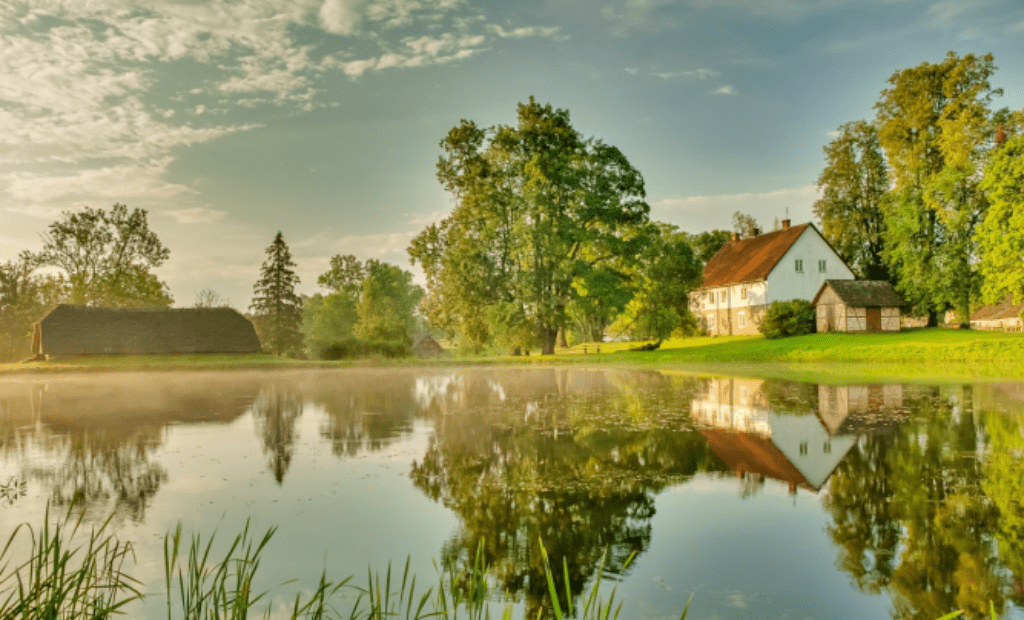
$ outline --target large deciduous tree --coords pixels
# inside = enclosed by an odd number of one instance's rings
[[[58,267],[65,272],[69,286],[67,301],[74,304],[121,307],[168,307],[173,301],[165,285],[150,270],[161,265],[169,257],[169,251],[149,228],[146,211],[138,208],[129,211],[125,205],[115,204],[111,210],[86,208],[78,212],[64,212],[60,220],[52,224],[43,236],[44,244],[42,251],[30,256],[36,264]]]
[[[894,73],[876,106],[879,138],[891,170],[894,187],[886,208],[885,257],[904,295],[934,323],[939,311],[954,307],[963,325],[967,322],[971,300],[978,288],[974,230],[986,211],[988,201],[979,186],[985,159],[994,133],[990,102],[1001,90],[993,88],[988,80],[995,70],[992,55],[959,57],[951,51],[941,63],[926,63]]]
[[[42,275],[37,273],[33,259],[27,254],[23,254],[18,260],[0,263],[0,362],[13,361],[27,357],[31,349],[30,334],[33,322],[37,321],[64,298],[67,293],[67,282],[62,275]]]
[[[568,111],[539,104],[533,100],[518,106],[518,123],[484,129],[465,119],[441,143],[444,152],[438,164],[438,179],[457,201],[453,212],[439,224],[430,226],[414,239],[409,250],[413,261],[421,263],[427,276],[428,294],[426,309],[432,319],[478,348],[497,332],[522,329],[524,320],[544,353],[553,353],[557,332],[568,324],[568,306],[578,293],[574,286],[591,271],[622,257],[635,255],[642,242],[642,231],[648,215],[642,176],[617,148],[583,136],[571,126]],[[512,321],[512,325],[494,325],[487,320]]]
[[[265,349],[277,355],[294,355],[300,351],[302,340],[300,329],[302,314],[302,300],[295,291],[295,287],[300,281],[294,270],[295,264],[292,260],[290,251],[279,230],[270,246],[266,249],[267,259],[262,265],[260,278],[254,286],[254,296],[250,309]]]
[[[980,257],[979,270],[984,279],[982,291],[986,303],[995,303],[1011,295],[1015,303],[1024,302],[1024,134],[1018,134],[1007,139],[991,154],[981,186],[989,201],[989,208],[983,221],[976,232]],[[1017,115],[1024,123],[1024,110]]]
[[[814,213],[821,224],[823,234],[859,278],[871,280],[890,280],[890,274],[883,258],[885,233],[884,204],[889,187],[889,176],[876,127],[866,121],[855,121],[839,127],[839,135],[825,148],[826,166],[816,182],[822,197],[813,206]]]

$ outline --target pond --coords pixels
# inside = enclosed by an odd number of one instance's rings
[[[486,562],[496,604],[513,603],[516,617],[534,617],[549,604],[538,540],[558,566],[565,557],[572,592],[588,589],[605,557],[606,592],[615,584],[624,619],[677,617],[693,593],[690,618],[937,618],[957,607],[981,618],[992,603],[1003,618],[1024,618],[1024,384],[928,385],[837,385],[690,376],[669,371],[518,368],[325,369],[320,371],[43,375],[0,377],[0,534],[4,541],[19,523],[41,524],[48,505],[55,514],[77,501],[92,524],[110,517],[118,537],[134,542],[136,558],[130,569],[153,595],[131,609],[132,617],[164,618],[162,538],[180,522],[184,531],[231,538],[249,521],[258,533],[277,525],[260,568],[259,584],[279,594],[276,605],[314,586],[323,569],[335,579],[410,562],[421,583],[437,583],[435,563],[468,566],[479,549]]]

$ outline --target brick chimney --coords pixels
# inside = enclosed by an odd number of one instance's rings
[[[732,242],[734,242],[738,241],[739,237],[738,233],[736,232],[732,232],[730,238]]]
[[[782,229],[784,230],[789,229],[791,224],[791,220],[789,219],[783,219],[781,223]]]

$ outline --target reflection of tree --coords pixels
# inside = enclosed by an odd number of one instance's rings
[[[264,453],[268,455],[268,464],[278,484],[282,484],[292,459],[297,438],[296,424],[302,413],[302,397],[296,386],[280,381],[276,381],[264,385],[252,405],[253,417],[257,435],[262,443]]]
[[[893,600],[895,618],[935,619],[955,608],[965,609],[969,617],[985,617],[990,601],[1001,611],[1009,589],[1003,565],[1014,571],[1020,566],[1020,547],[1004,541],[1006,532],[1020,531],[1005,521],[1013,518],[1013,499],[1019,498],[1022,479],[1020,456],[1014,461],[994,440],[984,466],[978,459],[978,440],[992,415],[974,411],[970,388],[943,395],[936,387],[905,395],[905,401],[915,413],[914,420],[888,434],[865,437],[850,453],[833,476],[827,505],[834,520],[828,531],[840,549],[839,566],[849,572],[860,589],[873,594],[887,588]],[[1000,496],[1009,499],[1004,510]]]
[[[459,382],[447,383],[429,402],[445,414],[437,419],[436,432],[422,461],[413,465],[412,479],[425,493],[454,510],[462,519],[462,530],[444,547],[444,557],[466,567],[480,544],[492,576],[512,597],[525,596],[527,618],[550,606],[537,540],[543,540],[555,567],[567,559],[571,595],[579,596],[606,550],[608,569],[617,570],[632,552],[643,553],[649,546],[655,496],[664,486],[700,471],[725,469],[697,432],[654,423],[659,414],[670,415],[688,401],[680,390],[693,389],[690,380],[670,380],[654,373],[634,381],[610,380],[601,372],[552,371],[493,380],[484,375],[462,375]]]
[[[149,504],[169,475],[165,468],[151,459],[165,439],[165,426],[182,421],[231,422],[251,404],[258,388],[258,380],[207,374],[172,373],[155,375],[106,375],[80,379],[49,379],[33,384],[0,385],[0,453],[6,460],[21,461],[24,477],[45,487],[54,506],[65,506],[72,501],[83,504],[91,515],[101,519],[113,515],[141,522]]]
[[[308,398],[326,411],[327,417],[320,429],[321,436],[331,441],[333,453],[338,456],[354,456],[361,450],[377,451],[383,448],[401,434],[411,430],[413,417],[417,410],[415,396],[417,374],[400,372],[379,373],[372,371],[367,371],[358,375],[350,373],[335,375],[328,375],[313,382],[309,389]]]
[[[1018,606],[1024,606],[1024,505],[1021,500],[1024,493],[1024,418],[1019,415],[992,413],[987,417],[986,424],[989,442],[984,465],[985,478],[983,484],[984,491],[999,512],[999,522],[996,537],[1001,560],[1011,574],[1013,582],[1008,597]]]

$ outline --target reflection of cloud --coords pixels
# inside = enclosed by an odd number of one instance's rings
[[[510,38],[519,39],[537,36],[547,38],[557,36],[561,27],[534,27],[536,26],[514,28],[510,30],[506,30],[499,25],[495,24],[491,24],[486,28],[501,38]]]
[[[732,85],[725,85],[715,90],[712,94],[721,95],[736,95],[737,93],[735,89]]]
[[[727,605],[734,608],[744,609],[748,608],[748,604],[745,599],[744,593],[740,591],[735,591],[727,593]]]

